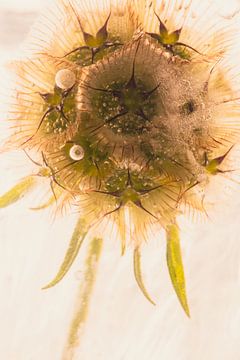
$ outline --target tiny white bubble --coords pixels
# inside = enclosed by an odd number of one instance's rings
[[[72,71],[68,69],[63,69],[58,71],[55,77],[55,82],[58,87],[63,90],[67,90],[71,88],[75,83],[76,81],[76,77],[73,71]]]
[[[82,160],[84,157],[84,150],[81,145],[74,144],[71,148],[69,152],[69,156],[70,156],[72,160],[76,160],[77,161]]]

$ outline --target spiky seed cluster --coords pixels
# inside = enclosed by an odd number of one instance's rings
[[[234,112],[229,111],[229,103],[237,97],[223,64],[228,50],[226,46],[223,51],[219,51],[219,45],[210,35],[204,39],[201,28],[191,31],[191,20],[182,27],[178,22],[178,13],[183,11],[182,18],[192,14],[188,6],[179,6],[178,2],[170,1],[173,6],[170,23],[168,9],[164,1],[159,5],[142,0],[136,3],[127,0],[115,5],[110,0],[108,9],[99,10],[98,17],[96,7],[87,12],[83,0],[76,5],[63,1],[65,27],[62,36],[52,37],[40,56],[35,54],[31,60],[22,63],[18,70],[21,80],[14,112],[19,114],[15,120],[16,132],[9,141],[26,150],[35,150],[41,154],[47,171],[38,171],[43,176],[50,177],[54,198],[72,195],[79,206],[79,212],[84,219],[77,239],[74,235],[61,269],[49,286],[55,285],[66,273],[75,258],[82,241],[90,229],[95,227],[107,218],[117,224],[124,252],[126,240],[126,227],[130,227],[130,234],[134,247],[134,266],[136,279],[145,296],[151,300],[143,284],[140,267],[140,245],[147,236],[149,226],[164,228],[167,234],[167,258],[170,275],[180,301],[187,314],[189,314],[187,302],[176,218],[186,204],[199,211],[204,211],[203,202],[204,190],[212,176],[224,172],[220,167],[232,147],[231,141],[239,141],[239,134],[235,118],[240,106],[235,104]],[[189,44],[187,35],[203,39]],[[223,119],[223,115],[228,110],[228,119]]]

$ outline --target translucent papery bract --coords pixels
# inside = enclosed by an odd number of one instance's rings
[[[227,56],[220,60],[219,65],[216,66],[213,71],[209,83],[209,96],[211,100],[215,105],[215,117],[212,132],[212,136],[221,143],[229,147],[230,142],[233,144],[239,141],[240,131],[239,127],[240,103],[240,95],[239,76],[238,65],[233,64],[239,56],[240,52],[236,52],[230,52]]]

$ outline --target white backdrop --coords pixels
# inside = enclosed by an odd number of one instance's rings
[[[182,241],[189,303],[191,311],[191,320],[186,317],[179,305],[167,274],[164,241],[158,243],[154,240],[145,246],[143,255],[144,269],[147,287],[157,301],[156,308],[149,304],[139,291],[133,277],[131,248],[122,259],[120,253],[120,245],[110,238],[105,242],[89,316],[84,335],[74,358],[79,360],[240,360],[240,190],[229,196],[229,207],[214,220],[204,224],[191,225],[187,222],[183,228]],[[47,283],[55,273],[67,247],[75,219],[74,214],[66,218],[60,218],[53,222],[48,212],[34,213],[29,210],[33,199],[30,195],[26,200],[0,212],[0,359],[13,360],[62,360],[62,354],[77,295],[78,287],[82,277],[85,247],[66,278],[56,287],[47,291],[42,291],[41,287]],[[0,1],[0,28],[1,78],[6,74],[2,64],[20,54],[19,45],[26,35],[39,10],[45,6],[43,1]],[[26,165],[24,156],[13,153],[0,155],[0,193],[4,192],[23,174],[27,173],[30,164]],[[227,15],[236,11],[240,6],[238,1],[218,1],[219,12]],[[5,88],[0,92],[5,94]]]

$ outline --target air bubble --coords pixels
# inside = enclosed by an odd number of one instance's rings
[[[67,90],[71,88],[75,83],[76,81],[76,77],[73,71],[72,71],[68,69],[63,69],[58,71],[55,77],[55,82],[58,87],[63,90]]]
[[[69,152],[69,156],[70,156],[72,160],[74,160],[78,161],[83,159],[84,157],[84,149],[81,147],[83,146],[77,145],[76,144],[72,146]]]

